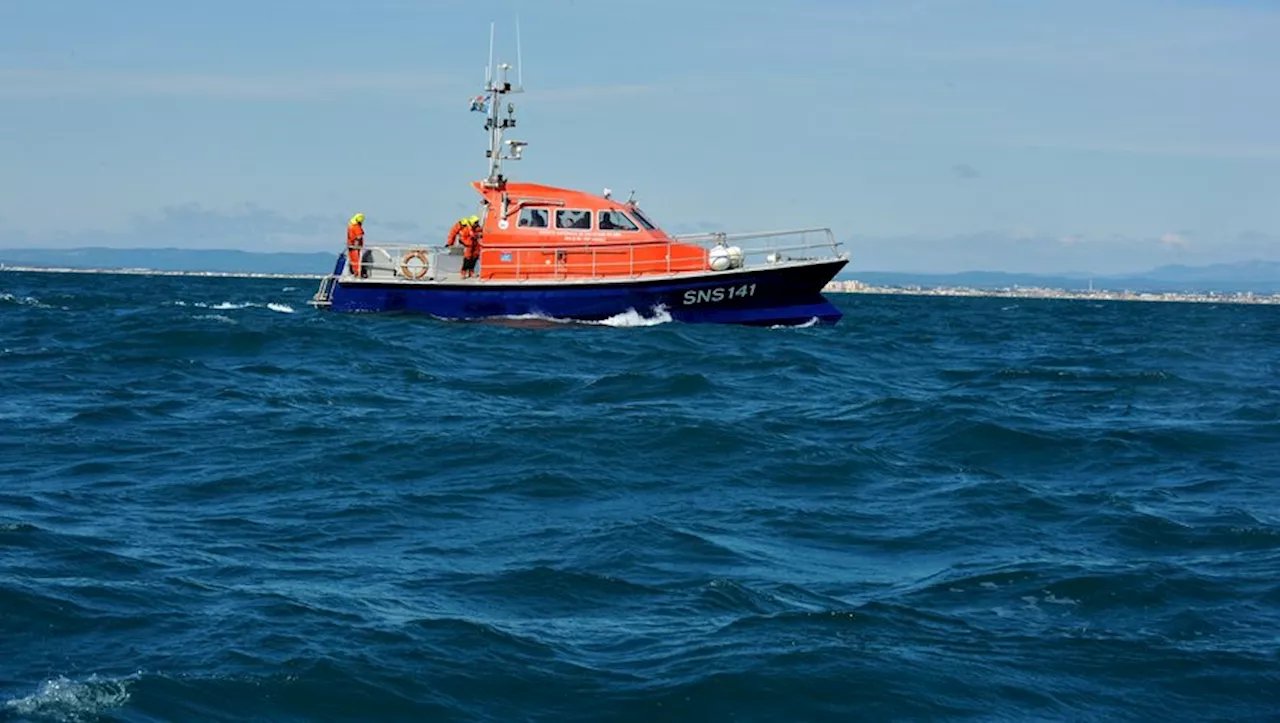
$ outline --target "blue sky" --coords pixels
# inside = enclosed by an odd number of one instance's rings
[[[507,168],[513,178],[637,196],[655,219],[673,232],[831,226],[855,255],[851,268],[919,271],[994,270],[1123,272],[1170,264],[1280,257],[1280,1],[900,0],[704,1],[526,0],[490,3],[416,0],[267,0],[181,3],[170,0],[4,0],[0,8],[0,218],[7,247],[91,245],[333,250],[341,246],[345,218],[362,210],[371,239],[434,239],[475,203],[469,182],[484,175],[486,135],[466,104],[482,83],[490,21],[497,20],[499,55],[514,61],[514,12],[521,14],[526,94],[514,96],[527,158]]]

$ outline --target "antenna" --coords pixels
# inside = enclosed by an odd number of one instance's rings
[[[485,155],[489,160],[489,172],[484,185],[491,188],[505,188],[506,179],[502,174],[502,162],[508,160],[521,160],[524,147],[529,144],[524,141],[503,139],[507,130],[516,127],[513,104],[506,103],[505,114],[502,105],[502,97],[510,93],[522,93],[522,73],[518,67],[518,86],[514,88],[507,78],[512,65],[504,61],[494,66],[496,23],[491,22],[489,56],[486,72],[486,82],[483,94],[473,100],[471,110],[484,112],[486,116],[485,129],[490,137],[489,148]],[[519,20],[517,15],[517,56],[521,59],[522,53]]]
[[[519,16],[517,13],[516,20],[517,48],[517,86],[521,89],[523,88],[522,75],[522,70],[523,66],[522,59],[520,25]]]
[[[488,64],[486,67],[486,79],[485,83],[487,87],[491,83],[492,77],[493,55],[495,31],[495,23],[491,22],[490,42],[489,49]]]

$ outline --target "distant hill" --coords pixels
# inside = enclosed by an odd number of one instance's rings
[[[1169,265],[1159,267],[1142,275],[1142,278],[1164,281],[1197,281],[1208,279],[1220,282],[1232,282],[1255,283],[1268,281],[1280,285],[1280,262],[1257,260],[1251,260],[1236,263],[1208,265],[1199,267],[1180,265]]]
[[[1008,288],[1015,286],[1056,288],[1069,290],[1088,289],[1091,281],[1095,289],[1164,292],[1235,292],[1280,293],[1280,262],[1253,260],[1239,263],[1210,265],[1197,267],[1176,265],[1159,267],[1139,274],[1119,275],[1091,275],[1077,273],[1052,275],[975,271],[946,274],[931,274],[846,270],[838,278],[856,280],[877,286],[962,287],[987,289]]]
[[[233,250],[157,248],[153,249],[115,249],[95,247],[67,249],[0,249],[0,264],[41,267],[115,269],[144,269],[160,271],[191,271],[241,273],[301,274],[324,274],[332,271],[338,253],[302,252],[252,252]]]

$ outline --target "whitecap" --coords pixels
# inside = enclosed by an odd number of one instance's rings
[[[107,678],[95,674],[82,681],[74,681],[64,677],[47,680],[42,684],[39,690],[31,695],[5,701],[3,707],[21,716],[74,723],[98,719],[108,711],[122,706],[130,699],[129,686],[137,677]]]
[[[208,308],[216,310],[235,310],[247,308],[255,306],[255,304],[248,302],[237,303],[227,302],[223,302]]]
[[[197,315],[193,318],[200,319],[205,319],[217,321],[230,324],[236,324],[237,322],[233,319],[227,316],[220,314],[200,314],[202,315]]]
[[[282,313],[293,313],[296,311],[290,305],[271,302],[266,305],[270,310]]]
[[[44,303],[34,297],[29,296],[19,297],[13,294],[5,292],[0,292],[0,301],[4,301],[20,305],[29,306],[36,308],[48,309],[59,308]]]
[[[1068,605],[1073,606],[1079,604],[1077,600],[1067,597],[1060,598],[1055,596],[1051,593],[1046,592],[1046,596],[1043,601],[1050,604],[1063,605]]]

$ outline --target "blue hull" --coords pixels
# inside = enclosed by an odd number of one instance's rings
[[[765,325],[804,324],[816,319],[821,323],[835,324],[843,314],[820,294],[822,289],[848,261],[841,259],[804,265],[701,274],[685,278],[612,282],[508,283],[495,282],[425,283],[385,282],[339,278],[333,287],[330,310],[342,312],[396,312],[419,313],[450,319],[474,319],[531,315],[596,322],[633,311],[647,317],[663,309],[675,320],[684,322]]]

